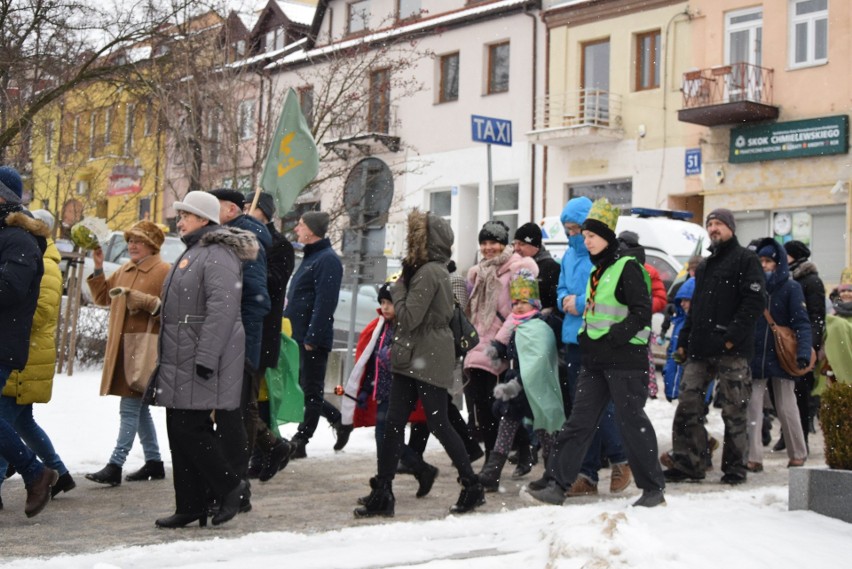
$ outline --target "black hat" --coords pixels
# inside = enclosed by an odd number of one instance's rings
[[[541,248],[542,244],[542,232],[540,227],[535,223],[529,222],[520,226],[516,231],[514,235],[514,240],[520,241],[538,248]]]
[[[236,204],[239,209],[242,210],[245,204],[245,195],[236,190],[222,188],[220,189],[211,190],[209,193],[221,201],[228,201]]]
[[[509,227],[504,222],[497,220],[492,220],[485,223],[479,233],[478,240],[480,244],[487,240],[494,241],[503,244],[504,246],[508,244],[509,232]]]
[[[316,237],[324,238],[328,230],[330,219],[329,213],[317,211],[310,211],[302,214],[301,217],[302,222],[307,226]]]
[[[735,233],[736,229],[736,224],[733,212],[731,210],[724,208],[717,208],[710,212],[706,218],[705,225],[706,226],[708,222],[714,219],[720,221],[726,225]]]
[[[770,243],[759,248],[756,254],[760,257],[763,257],[771,259],[776,263],[780,262],[778,249]]]
[[[393,302],[392,297],[390,291],[390,287],[394,284],[390,282],[386,282],[379,288],[378,295],[378,301],[380,304],[382,300],[387,300]]]
[[[274,197],[270,194],[264,193],[260,193],[256,207],[262,211],[266,218],[271,222],[274,218],[275,212],[276,210]],[[247,199],[253,199],[253,196],[247,196]]]
[[[785,243],[784,246],[787,254],[795,260],[805,259],[811,257],[811,251],[803,242],[796,240],[792,240]]]

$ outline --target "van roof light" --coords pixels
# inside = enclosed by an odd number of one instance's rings
[[[679,210],[669,210],[649,208],[636,207],[631,209],[631,213],[636,215],[641,218],[658,217],[665,217],[670,219],[683,220],[688,220],[694,217],[693,213],[689,211]]]

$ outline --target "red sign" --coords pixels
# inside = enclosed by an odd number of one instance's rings
[[[140,170],[133,166],[118,165],[113,167],[109,180],[107,192],[107,196],[119,196],[124,195],[137,194],[141,192],[141,181]]]

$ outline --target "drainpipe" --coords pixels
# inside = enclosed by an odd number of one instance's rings
[[[536,15],[529,12],[529,4],[524,6],[523,13],[532,19],[532,60],[531,64],[532,74],[532,94],[531,123],[534,127],[537,92],[537,19]],[[531,144],[531,162],[530,185],[531,190],[530,213],[530,220],[535,221],[535,208],[534,204],[535,198],[536,158],[537,153],[536,144]],[[542,187],[542,212],[544,212],[545,199],[545,191]]]

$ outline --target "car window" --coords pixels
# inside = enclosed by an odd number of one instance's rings
[[[680,270],[665,259],[654,255],[652,253],[646,252],[646,262],[652,266],[658,271],[667,291],[669,289],[676,278],[679,271]]]

